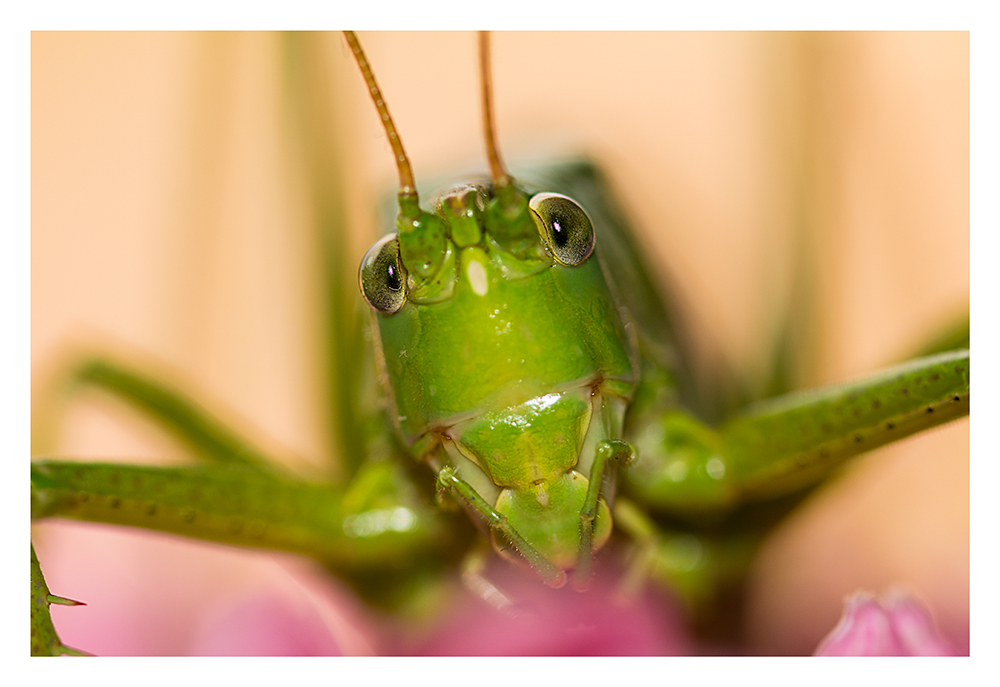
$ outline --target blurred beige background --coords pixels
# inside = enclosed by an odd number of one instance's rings
[[[658,265],[680,285],[702,341],[750,376],[763,374],[764,356],[787,304],[794,236],[801,229],[815,258],[814,336],[803,369],[812,382],[839,381],[896,361],[967,306],[969,295],[969,34],[501,33],[494,36],[495,95],[500,142],[506,159],[566,148],[588,151],[604,166]],[[49,432],[38,404],[69,354],[82,346],[139,352],[167,365],[175,381],[250,424],[256,436],[304,470],[322,464],[330,452],[323,423],[315,245],[299,154],[288,145],[280,39],[273,34],[34,33],[32,42],[32,331],[33,453],[178,461],[184,452],[149,428],[100,400],[72,406],[58,436]],[[969,421],[861,458],[775,534],[756,568],[747,633],[757,652],[808,653],[837,620],[845,593],[904,584],[926,601],[948,638],[967,651],[969,606]],[[179,632],[198,617],[197,599],[253,582],[272,557],[48,524],[38,529],[39,553],[54,592],[90,602],[88,609],[57,609],[68,639],[97,652],[175,653],[185,651]],[[473,33],[361,33],[363,40],[419,179],[457,167],[483,169]],[[346,259],[351,275],[372,237],[373,199],[395,183],[391,155],[346,46],[334,35],[322,50],[332,81],[316,97],[334,101],[329,134],[343,145],[349,166],[342,191],[349,223],[357,230]],[[127,617],[120,645],[85,642],[104,597]],[[191,596],[190,609],[171,595]],[[150,629],[153,615],[168,629]]]

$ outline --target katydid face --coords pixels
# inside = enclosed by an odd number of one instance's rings
[[[435,465],[444,455],[466,481],[557,566],[572,569],[577,552],[580,515],[599,441],[620,438],[621,419],[637,380],[636,355],[600,263],[592,252],[594,230],[585,212],[571,200],[550,194],[518,197],[530,217],[531,234],[509,230],[514,221],[491,225],[497,201],[484,187],[463,186],[439,198],[436,213],[416,230],[435,234],[430,238],[405,233],[378,242],[364,259],[361,272],[362,288],[371,303],[390,291],[399,275],[405,294],[396,312],[377,312],[375,318],[394,421],[406,445]],[[594,547],[601,545],[610,532],[610,515],[602,498],[596,517]],[[437,243],[436,255],[426,248]]]

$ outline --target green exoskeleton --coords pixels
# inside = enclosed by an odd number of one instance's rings
[[[382,407],[371,401],[374,373],[339,388],[358,405],[337,420],[357,432],[342,447],[342,474],[308,481],[156,379],[102,358],[75,367],[73,379],[129,400],[185,441],[204,461],[195,465],[161,468],[45,460],[32,470],[33,516],[72,518],[138,526],[227,543],[295,551],[320,560],[370,603],[398,611],[462,567],[483,545],[462,513],[441,512],[433,506],[433,495],[460,503],[491,532],[494,545],[506,558],[526,562],[551,586],[570,578],[580,587],[603,557],[627,553],[625,588],[649,578],[681,595],[695,614],[711,608],[718,588],[741,582],[762,535],[808,491],[848,457],[968,412],[968,352],[945,353],[919,360],[848,387],[825,388],[731,413],[734,403],[698,394],[690,349],[672,339],[672,314],[657,292],[644,249],[628,233],[599,175],[590,164],[516,168],[512,180],[492,152],[489,181],[454,186],[422,211],[411,180],[405,183],[394,234],[374,244],[361,265],[361,288],[375,312],[369,354],[376,349],[394,438],[384,427]],[[61,650],[61,644],[41,641],[37,653]],[[51,627],[39,622],[37,636],[55,638]],[[338,370],[369,369],[352,358]]]
[[[638,354],[600,261],[594,253],[595,229],[586,211],[572,198],[548,192],[529,193],[517,187],[501,163],[492,135],[487,136],[493,179],[491,185],[465,184],[440,194],[432,214],[420,209],[406,159],[380,96],[375,97],[401,167],[399,231],[378,241],[363,259],[360,272],[361,289],[375,312],[380,359],[392,399],[390,414],[409,452],[438,470],[438,483],[485,519],[502,540],[496,543],[502,553],[510,542],[553,587],[563,585],[566,570],[578,569],[578,584],[585,586],[592,549],[600,548],[611,533],[611,515],[601,491],[612,460],[630,462],[635,452],[622,438],[624,415],[639,379]],[[353,33],[348,35],[373,94],[378,93],[373,76]],[[487,45],[483,45],[484,89],[488,95]],[[487,133],[492,132],[490,98],[486,96]]]

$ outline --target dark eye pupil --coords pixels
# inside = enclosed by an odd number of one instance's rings
[[[558,218],[553,218],[552,223],[554,241],[558,247],[564,247],[569,240],[569,233],[564,231],[562,227],[562,221]]]
[[[402,288],[402,284],[395,266],[390,264],[388,267],[387,273],[386,286],[391,290],[398,291]]]

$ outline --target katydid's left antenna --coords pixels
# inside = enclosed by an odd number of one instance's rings
[[[370,94],[378,112],[395,157],[400,181],[399,199],[400,211],[403,216],[414,219],[420,217],[419,202],[411,166],[380,90],[375,79],[374,74],[354,31],[343,31],[367,84]]]
[[[488,31],[479,31],[479,42],[480,68],[483,110],[483,122],[487,156],[494,187],[501,188],[510,185],[511,179],[504,166],[498,148],[494,123],[490,53],[490,37]]]

